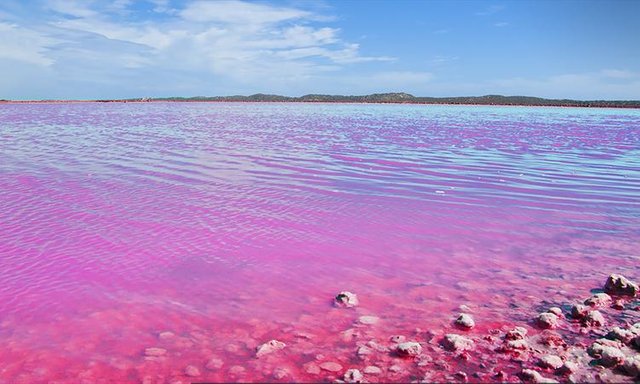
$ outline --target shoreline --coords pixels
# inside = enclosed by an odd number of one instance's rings
[[[328,101],[324,100],[320,101],[271,101],[249,100],[150,100],[146,101],[136,100],[117,100],[112,100],[0,100],[0,105],[35,104],[88,104],[92,103],[101,104],[137,104],[170,103],[183,104],[202,103],[211,104],[215,103],[226,104],[353,104],[394,105],[459,106],[494,107],[516,107],[539,108],[574,108],[597,109],[640,109],[640,105],[575,105],[553,104],[546,105],[534,104],[480,103],[463,103],[429,102],[393,101]]]
[[[338,311],[353,312],[353,326],[339,333],[346,344],[356,343],[351,351],[353,357],[350,361],[321,354],[302,365],[302,372],[295,373],[287,368],[277,368],[272,375],[277,380],[341,382],[345,383],[384,382],[522,382],[529,383],[592,382],[635,382],[640,376],[640,324],[637,313],[640,309],[637,298],[640,289],[636,283],[619,274],[609,275],[601,289],[592,289],[590,297],[576,301],[527,303],[540,309],[538,316],[510,323],[497,323],[474,314],[474,310],[465,305],[459,306],[459,315],[451,319],[451,326],[444,329],[415,330],[396,334],[392,332],[371,334],[370,330],[383,319],[368,311],[358,312],[360,305],[357,294],[347,291],[339,292],[333,299],[333,305]],[[268,359],[277,366],[290,348],[300,354],[295,341],[283,335],[283,339],[265,338],[254,347],[255,359]],[[219,371],[221,359],[214,355],[202,371],[191,365],[185,367],[184,374],[189,377],[198,377],[204,372]],[[306,332],[297,331],[294,336],[299,339],[314,339]]]
[[[283,103],[328,103],[351,104],[401,104],[424,105],[467,105],[500,106],[550,107],[619,108],[640,108],[640,100],[588,100],[549,98],[516,95],[508,96],[493,94],[478,96],[433,97],[417,96],[403,92],[390,92],[359,95],[306,94],[301,96],[285,96],[274,94],[259,93],[248,95],[209,96],[191,96],[187,97],[179,96],[120,98],[58,100],[54,99],[36,100],[20,100],[0,99],[0,103],[92,103],[146,103],[169,102],[200,102],[209,103],[232,102]]]
[[[634,383],[640,379],[640,309],[638,284],[614,272],[605,283],[594,279],[591,290],[574,287],[576,295],[522,302],[510,320],[496,320],[477,305],[458,305],[447,322],[434,327],[424,327],[419,319],[413,324],[395,324],[372,305],[372,297],[365,292],[333,290],[333,296],[318,298],[321,308],[303,314],[293,322],[266,322],[255,319],[223,326],[227,319],[214,323],[210,321],[187,321],[188,327],[151,320],[150,332],[138,333],[133,344],[125,344],[125,354],[95,355],[95,346],[104,340],[116,340],[107,327],[88,338],[90,360],[56,359],[52,351],[33,349],[30,344],[13,343],[2,358],[18,352],[43,357],[39,364],[33,358],[26,369],[20,364],[10,364],[0,377],[11,382],[30,382],[45,378],[49,381],[95,382],[104,379],[121,382],[164,383],[207,382],[256,382],[429,383]],[[86,314],[102,323],[128,328],[132,322],[150,322],[148,308],[128,307],[125,319],[109,308]],[[63,319],[81,325],[88,318]],[[154,314],[166,313],[165,307]]]

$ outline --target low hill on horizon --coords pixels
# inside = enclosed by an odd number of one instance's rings
[[[486,105],[525,106],[589,107],[628,108],[640,108],[640,100],[584,100],[562,99],[549,99],[537,97],[525,96],[486,95],[482,96],[440,97],[421,97],[402,92],[394,92],[392,93],[378,93],[366,95],[343,95],[309,94],[298,97],[294,97],[260,93],[247,96],[242,95],[222,96],[169,97],[124,99],[74,100],[67,101],[120,102],[152,102],[156,101],[175,102],[304,102],[341,103],[395,103],[420,104]],[[0,99],[0,103],[15,102],[66,102],[64,100],[13,101]]]
[[[238,95],[232,96],[215,96],[211,97],[201,96],[187,98],[183,97],[152,98],[146,100],[153,101],[202,101],[223,102],[227,101],[242,102],[325,102],[348,103],[396,103],[419,104],[450,104],[473,105],[503,105],[536,106],[600,107],[633,108],[640,108],[640,100],[583,100],[561,99],[550,99],[527,96],[511,96],[495,95],[448,97],[421,97],[402,92],[396,93],[378,93],[366,95],[343,95],[309,94],[298,97],[293,97],[260,93],[247,96]]]

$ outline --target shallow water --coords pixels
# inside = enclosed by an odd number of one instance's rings
[[[472,308],[479,332],[529,319],[542,304],[564,305],[599,287],[611,271],[640,278],[640,110],[409,105],[201,103],[81,103],[0,105],[0,345],[0,382],[63,382],[196,380],[183,376],[186,365],[195,365],[201,372],[200,381],[273,380],[277,367],[289,370],[283,381],[319,381],[301,366],[307,362],[338,361],[345,367],[362,368],[355,354],[356,344],[342,335],[361,314],[379,316],[379,324],[354,327],[368,339],[386,340],[392,334],[418,335],[427,330],[447,330],[462,304]],[[355,311],[333,308],[330,299],[344,289],[357,293],[362,303]],[[274,338],[287,342],[286,349],[263,359],[255,359],[255,346]],[[147,347],[163,347],[168,353],[160,358],[144,357]],[[211,356],[221,358],[223,366],[215,370],[204,368]],[[341,376],[323,372],[322,381]],[[172,332],[175,336],[159,337],[161,332]]]

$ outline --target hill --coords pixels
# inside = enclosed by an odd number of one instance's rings
[[[309,94],[298,97],[291,97],[268,94],[257,94],[246,96],[237,95],[233,96],[218,96],[210,97],[200,96],[187,98],[179,97],[172,97],[148,99],[150,101],[180,101],[187,102],[191,101],[200,102],[206,101],[211,102],[312,102],[335,103],[398,103],[421,104],[450,104],[473,105],[503,105],[526,106],[551,106],[574,107],[601,107],[624,108],[640,108],[640,100],[593,100],[549,99],[525,96],[512,96],[494,95],[459,97],[419,97],[406,93],[376,93],[376,94],[353,96],[355,95],[339,95]],[[135,98],[126,101],[140,101]]]
[[[640,108],[640,100],[589,100],[553,99],[525,96],[511,96],[495,95],[452,97],[419,97],[406,93],[379,93],[367,95],[339,95],[309,94],[298,97],[293,97],[260,93],[251,95],[176,97],[124,99],[78,100],[51,100],[29,101],[14,101],[1,99],[0,103],[48,103],[71,102],[152,102],[156,101],[173,102],[300,102],[311,103],[315,102],[324,103],[392,103],[415,104],[443,104],[466,105],[489,105],[580,107],[625,108]]]

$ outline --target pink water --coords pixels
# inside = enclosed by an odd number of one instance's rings
[[[339,378],[343,372],[312,375],[303,367],[310,362],[334,361],[346,368],[363,368],[355,353],[358,343],[342,332],[357,332],[362,339],[385,342],[396,333],[419,339],[426,331],[449,331],[462,303],[470,307],[478,325],[471,334],[530,319],[542,305],[565,305],[599,287],[611,271],[640,279],[640,110],[387,105],[183,103],[113,104],[0,105],[0,383],[62,382],[321,381]],[[331,298],[344,289],[357,293],[362,304],[354,310],[333,308]],[[257,360],[254,347],[271,339],[287,342],[286,349]],[[408,376],[384,376],[369,380],[407,380],[420,377],[425,369],[402,360]],[[377,325],[353,325],[361,314],[380,317]],[[165,357],[148,358],[143,351],[151,346],[167,349]],[[197,379],[184,375],[189,364],[202,371]],[[220,369],[204,367],[211,357],[223,360]]]

